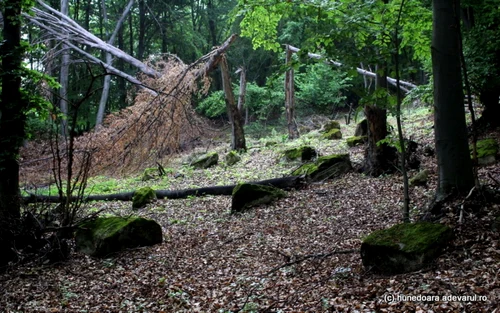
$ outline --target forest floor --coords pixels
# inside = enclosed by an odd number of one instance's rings
[[[500,214],[500,205],[493,203],[475,209],[465,207],[465,218],[463,224],[458,224],[457,205],[450,204],[448,213],[439,221],[454,228],[455,238],[447,250],[427,270],[392,276],[381,276],[364,267],[358,250],[364,237],[374,230],[385,228],[400,222],[403,193],[402,175],[396,174],[373,178],[353,171],[337,179],[287,192],[289,196],[270,205],[260,206],[242,214],[230,214],[231,197],[227,196],[211,196],[174,200],[160,200],[134,213],[129,202],[97,202],[88,204],[90,211],[104,209],[112,215],[138,214],[156,220],[163,228],[164,243],[155,246],[134,249],[103,259],[93,258],[74,251],[68,261],[53,265],[27,264],[13,268],[0,276],[0,312],[304,312],[496,312],[500,306],[500,233],[494,226],[494,218]],[[178,189],[235,183],[283,176],[298,165],[280,161],[280,150],[284,146],[308,143],[316,147],[322,155],[347,151],[355,165],[362,162],[364,146],[348,149],[343,139],[335,142],[316,140],[313,133],[294,142],[266,148],[263,141],[251,141],[249,150],[240,162],[231,168],[221,165],[205,170],[193,170],[181,165],[188,155],[182,155],[167,166],[182,172],[184,177],[169,177],[146,182],[133,177],[118,179],[99,177],[92,179],[91,190],[107,193],[132,189],[144,184],[157,189]],[[417,219],[434,194],[437,176],[435,158],[421,156],[421,168],[431,172],[428,186],[411,187],[411,212],[413,221]],[[433,145],[432,117],[427,110],[404,121],[407,132],[420,146]],[[481,183],[497,188],[495,180],[500,181],[500,167],[496,164],[479,169]],[[344,138],[352,135],[353,127],[342,125]],[[425,296],[438,296],[439,300],[426,301]],[[222,152],[227,149],[227,144],[214,149]],[[498,139],[498,133],[488,134]],[[465,301],[457,297],[469,296]],[[350,253],[337,253],[355,249]]]

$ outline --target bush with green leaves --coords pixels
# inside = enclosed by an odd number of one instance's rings
[[[330,115],[338,108],[344,107],[346,98],[341,92],[351,86],[349,77],[344,73],[336,69],[329,65],[322,63],[315,63],[306,67],[305,72],[296,74],[296,85],[297,111],[303,114],[309,114],[313,113]]]

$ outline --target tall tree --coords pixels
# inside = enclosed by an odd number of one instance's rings
[[[63,118],[61,121],[61,134],[65,137],[67,136],[68,132],[67,115],[68,117],[68,93],[69,77],[70,55],[70,48],[66,43],[62,43],[62,54],[60,74],[60,78],[59,82],[61,86],[59,90],[59,105]],[[61,0],[61,14],[68,16],[69,14],[69,0]]]
[[[0,267],[4,265],[16,256],[12,249],[14,245],[14,234],[20,218],[19,167],[18,159],[19,151],[25,136],[25,113],[28,103],[23,97],[21,90],[21,80],[23,53],[23,49],[21,45],[21,15],[23,0],[6,0],[0,5],[4,19],[2,33],[3,41],[0,47],[0,58],[2,67],[0,97],[0,216]]]
[[[468,144],[464,105],[464,100],[461,69],[459,40],[460,32],[459,12],[460,0],[433,0],[432,62],[434,81],[434,95],[435,111],[434,115],[435,127],[435,141],[438,166],[438,184],[436,196],[437,200],[441,200],[453,192],[467,193],[474,185],[474,179]]]

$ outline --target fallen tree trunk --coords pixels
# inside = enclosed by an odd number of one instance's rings
[[[376,78],[376,73],[371,72],[357,67],[356,69],[358,73],[364,76],[373,77],[371,78]],[[417,85],[404,81],[400,81],[400,84],[406,86],[404,87],[399,86],[403,91],[408,92],[410,90],[406,88],[408,88],[412,89],[417,87]],[[323,59],[324,57],[318,54],[310,53],[308,53],[308,57],[316,59]],[[344,65],[342,63],[331,60],[326,60],[327,63],[332,64],[338,67],[340,67]],[[289,50],[296,53],[300,51],[300,49],[293,46],[287,45],[286,45]],[[387,82],[395,86],[396,86],[396,79],[389,77],[387,77]]]
[[[158,199],[181,199],[193,196],[218,195],[232,195],[233,190],[236,185],[228,185],[224,186],[214,186],[197,188],[180,190],[155,190]],[[253,184],[268,185],[283,189],[299,188],[305,185],[305,181],[303,176],[292,176],[290,177],[277,178],[260,181],[249,182]],[[127,192],[104,195],[91,195],[84,198],[83,201],[132,201],[135,192]],[[35,195],[34,194],[23,198],[24,203],[57,203],[61,202],[61,198],[58,196],[51,196]]]

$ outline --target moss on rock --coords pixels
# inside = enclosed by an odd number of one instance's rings
[[[138,209],[143,207],[150,203],[156,199],[156,194],[154,190],[152,188],[148,187],[145,187],[138,189],[134,194],[132,201],[132,206],[134,209]]]
[[[254,184],[245,183],[239,184],[233,189],[232,202],[231,213],[241,212],[250,207],[258,205],[270,203],[278,199],[286,196],[286,194],[283,190],[270,186]]]
[[[333,140],[342,139],[342,134],[340,130],[341,129],[333,129],[323,134],[323,138],[329,140]]]
[[[81,224],[75,234],[75,240],[77,248],[84,253],[93,256],[100,257],[104,257],[112,253],[121,251],[128,248],[153,245],[162,242],[162,233],[161,226],[155,221],[138,217],[130,217],[126,218],[120,217],[100,217],[96,219]]]
[[[340,125],[338,121],[332,120],[324,124],[323,127],[322,132],[326,133],[330,132],[335,129],[340,130]]]
[[[353,136],[346,139],[346,142],[349,147],[352,147],[363,144],[367,141],[367,136]]]
[[[233,150],[228,153],[225,158],[226,164],[229,166],[231,166],[235,164],[241,160],[241,158],[237,153],[237,152]]]
[[[412,186],[423,186],[427,184],[428,180],[429,171],[427,170],[422,170],[414,176],[409,180],[409,185]]]
[[[336,177],[350,170],[351,166],[350,159],[348,154],[335,154],[331,155],[320,157],[313,163],[308,163],[304,164],[297,169],[292,172],[292,176],[306,175],[307,179],[312,182],[325,180],[326,179]]]
[[[494,138],[487,138],[489,139],[477,140],[477,153],[478,163],[481,165],[487,165],[495,163],[499,147],[498,144]],[[471,156],[472,159],[472,146],[470,146]]]
[[[302,147],[298,147],[285,150],[283,153],[286,159],[290,161],[296,160],[300,158],[302,162],[303,161],[308,161],[316,157],[317,156],[317,152],[313,147],[309,146],[300,146]]]
[[[364,239],[361,248],[361,254],[364,266],[369,267],[386,274],[394,274],[415,271],[423,268],[429,264],[432,260],[440,254],[446,245],[453,238],[453,233],[451,229],[445,225],[422,222],[412,224],[408,223],[396,225],[388,229],[378,230],[372,233]]]
[[[213,152],[205,155],[192,162],[191,161],[191,166],[201,169],[205,169],[218,164],[219,155],[215,152]]]

